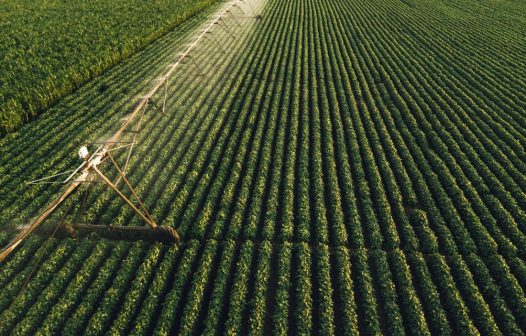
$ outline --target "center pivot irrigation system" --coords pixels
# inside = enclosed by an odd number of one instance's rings
[[[146,95],[141,98],[130,113],[126,116],[117,131],[106,141],[94,143],[100,145],[91,155],[86,146],[82,146],[79,151],[79,157],[83,160],[82,164],[75,169],[29,182],[27,184],[57,183],[67,185],[60,194],[29,224],[21,228],[13,239],[0,253],[0,262],[6,259],[9,254],[29,235],[33,232],[50,216],[83,184],[87,185],[79,211],[73,223],[64,223],[63,219],[58,221],[52,235],[59,231],[75,237],[78,232],[86,232],[103,231],[107,233],[119,233],[130,238],[148,239],[171,243],[178,243],[180,238],[176,230],[171,226],[159,226],[151,215],[135,190],[126,177],[129,160],[137,141],[137,137],[140,132],[144,114],[151,106],[164,115],[167,97],[167,93],[171,75],[179,65],[186,64],[188,59],[198,70],[200,76],[205,76],[191,53],[202,39],[213,41],[221,51],[225,52],[218,40],[213,35],[213,29],[217,26],[226,32],[231,38],[235,38],[232,26],[227,24],[226,19],[231,18],[237,27],[241,26],[238,19],[245,18],[261,19],[261,16],[256,14],[249,0],[236,0],[226,4],[223,10],[214,18],[177,59],[175,63],[170,64],[166,72]],[[94,183],[101,183],[106,185],[111,189],[134,211],[147,226],[133,226],[84,224],[78,223],[85,209],[85,204]],[[114,182],[99,169],[105,162],[110,162],[118,178]],[[124,166],[120,167],[112,153],[122,149],[126,150]],[[131,197],[125,195],[119,185],[121,180],[131,193]],[[152,98],[161,94],[162,104],[157,104]],[[57,177],[67,175],[63,181],[56,181]]]

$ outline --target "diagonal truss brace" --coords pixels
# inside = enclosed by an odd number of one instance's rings
[[[130,199],[125,196],[117,187],[117,185],[113,183],[95,167],[95,173],[112,189],[142,218],[150,227],[154,228],[158,227],[155,221],[148,211],[138,195],[126,177],[124,173],[113,158],[111,154],[108,153],[109,158],[118,172],[120,177],[118,178],[123,180],[126,185],[130,190],[132,194],[135,199],[139,204],[140,209],[133,204]]]

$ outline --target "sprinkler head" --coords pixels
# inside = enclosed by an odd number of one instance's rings
[[[78,152],[79,158],[83,160],[87,159],[89,152],[86,146],[81,146]]]

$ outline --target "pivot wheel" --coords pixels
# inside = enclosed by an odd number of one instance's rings
[[[173,227],[169,226],[160,226],[156,228],[155,227],[154,231],[157,238],[160,241],[168,243],[178,243],[180,239],[180,238],[177,232]]]

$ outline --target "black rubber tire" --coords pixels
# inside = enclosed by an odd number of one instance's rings
[[[160,237],[160,240],[164,242],[169,242],[178,243],[180,239],[178,234],[176,230],[173,227],[169,226],[158,226],[156,230]]]

